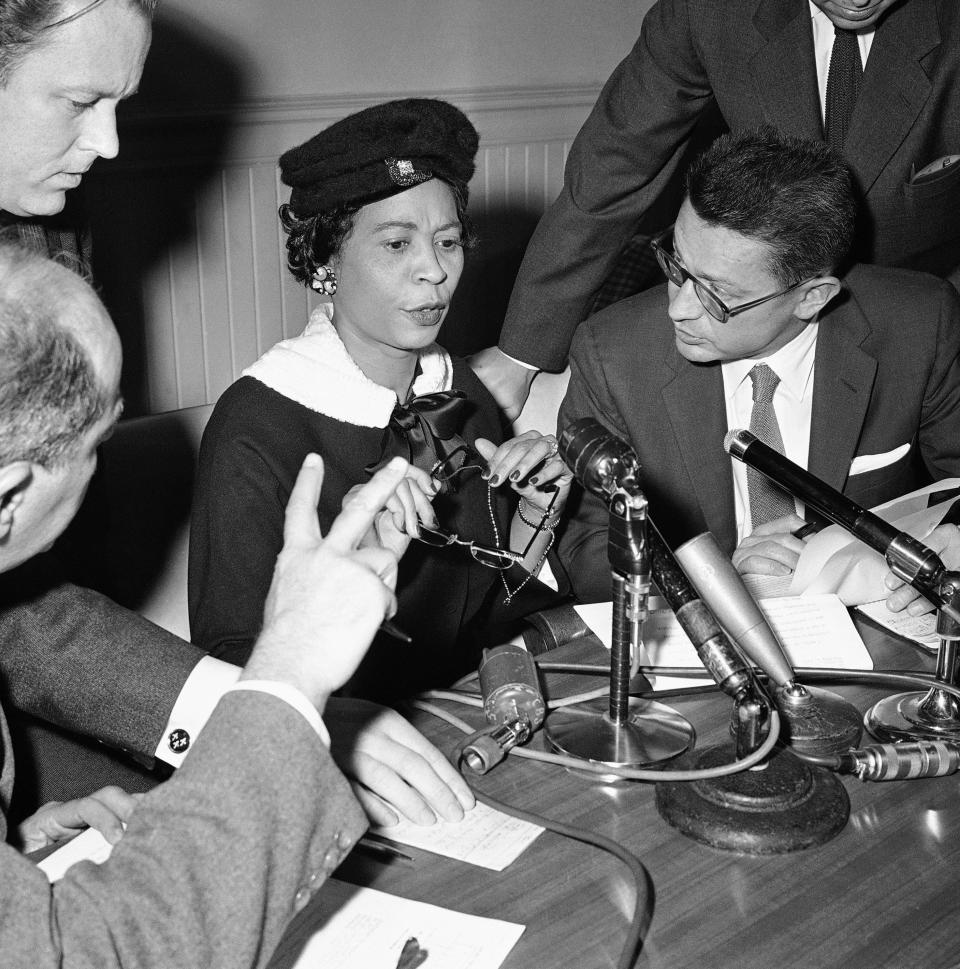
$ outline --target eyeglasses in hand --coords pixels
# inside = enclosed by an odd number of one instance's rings
[[[503,571],[523,562],[543,528],[543,523],[548,520],[553,509],[559,492],[555,490],[540,525],[535,530],[522,553],[495,546],[491,546],[468,540],[439,527],[420,524],[418,540],[437,549],[457,545],[468,548],[475,561],[484,566]],[[487,463],[475,450],[467,445],[461,445],[431,468],[431,476],[442,484],[447,484],[459,473],[470,470],[489,471]],[[499,532],[494,514],[491,493],[492,489],[488,485],[487,496],[488,510],[494,534],[499,542]]]

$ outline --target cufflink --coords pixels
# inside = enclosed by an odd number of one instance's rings
[[[178,754],[185,753],[189,748],[191,741],[189,733],[184,729],[179,728],[172,730],[168,737],[168,746],[171,751]]]

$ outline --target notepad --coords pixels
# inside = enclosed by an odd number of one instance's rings
[[[504,921],[473,916],[330,879],[322,887],[312,904],[324,922],[323,927],[308,942],[293,969],[354,969],[395,966],[406,939],[415,937],[428,954],[424,969],[498,969],[523,933],[525,926]]]

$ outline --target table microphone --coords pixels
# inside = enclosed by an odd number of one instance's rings
[[[741,429],[731,429],[724,438],[724,448],[731,456],[764,474],[790,494],[883,555],[892,571],[919,591],[932,603],[960,622],[960,613],[940,594],[939,581],[946,569],[939,557],[926,546],[905,532],[899,530],[765,444],[749,431]]]
[[[546,713],[546,708],[533,655],[518,645],[507,643],[484,650],[478,671],[485,717],[494,728],[464,747],[462,758],[475,773],[484,774],[503,759],[507,752],[518,744],[524,744],[542,724]]]
[[[784,722],[784,738],[798,752],[819,755],[837,754],[856,746],[861,737],[861,720],[859,712],[849,701],[831,691],[805,686],[796,681],[792,667],[777,637],[728,556],[721,550],[712,533],[705,532],[680,546],[674,554],[696,590],[717,617],[721,625],[753,662],[767,674],[775,688],[775,700]]]

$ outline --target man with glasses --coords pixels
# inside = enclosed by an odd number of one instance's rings
[[[641,239],[668,223],[676,211],[678,180],[697,145],[704,146],[721,130],[742,131],[768,122],[787,134],[829,141],[851,166],[864,216],[856,227],[856,259],[883,265],[909,267],[947,276],[960,288],[960,84],[956,83],[960,53],[960,5],[954,0],[657,0],[644,18],[639,40],[610,77],[569,152],[562,191],[540,223],[526,251],[497,348],[487,348],[472,359],[475,369],[510,416],[522,406],[536,369],[562,370],[574,330],[594,309],[642,289],[651,263]]]
[[[758,437],[863,505],[871,506],[916,488],[926,476],[940,478],[960,473],[960,301],[952,287],[928,275],[861,265],[841,274],[853,234],[855,206],[849,171],[825,144],[785,137],[769,127],[737,136],[723,136],[690,166],[686,196],[672,232],[655,240],[652,247],[668,283],[607,308],[580,326],[572,347],[570,385],[560,413],[560,428],[580,417],[595,417],[638,450],[653,519],[674,544],[709,528],[743,573],[789,575],[801,551],[803,521],[792,498],[724,453],[723,438],[730,428],[750,428]],[[582,600],[610,597],[605,551],[607,512],[600,500],[582,493],[568,505],[574,517],[560,540],[560,555]]]

